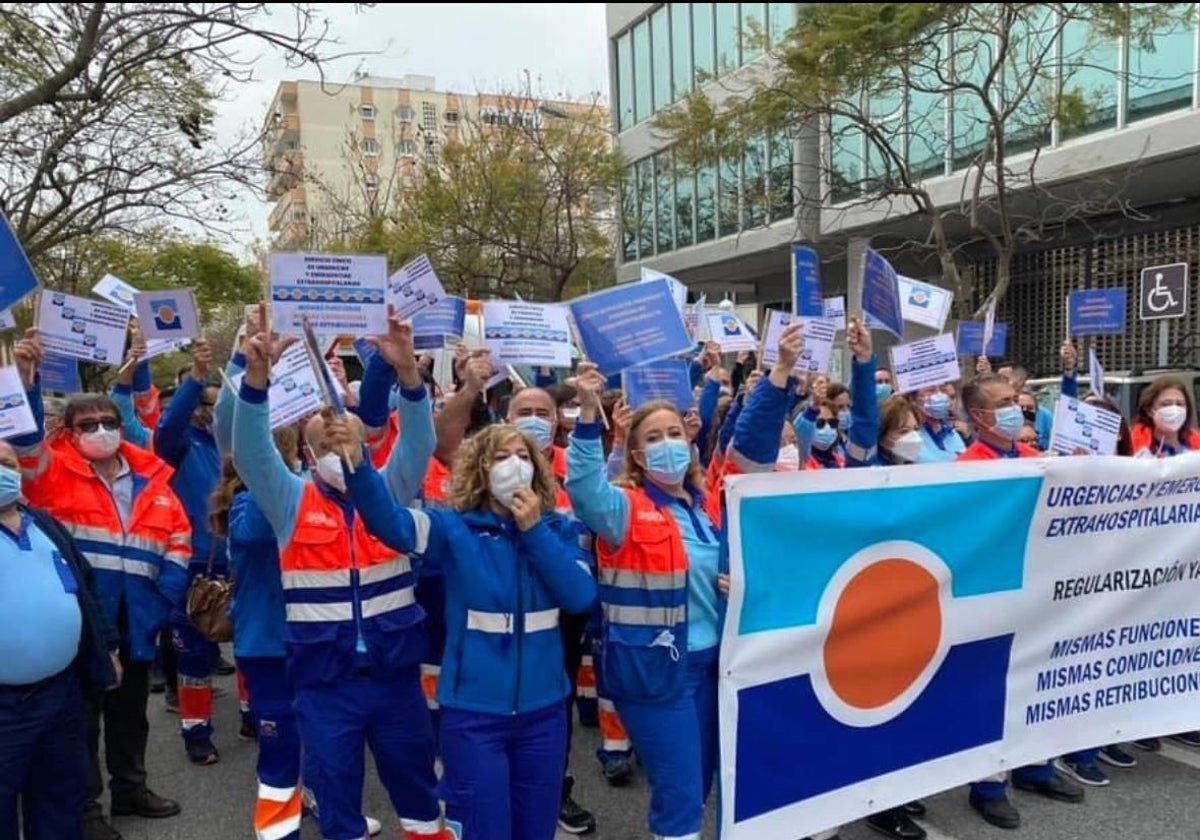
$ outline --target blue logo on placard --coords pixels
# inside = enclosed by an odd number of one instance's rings
[[[177,303],[175,298],[151,299],[150,305],[154,318],[155,325],[158,330],[182,331],[183,327]]]
[[[816,633],[820,660],[807,671],[738,690],[735,820],[740,821],[889,773],[1002,740],[1012,632],[968,634],[956,622],[964,599],[986,611],[990,596],[1022,588],[1025,544],[1011,534],[1014,524],[1031,522],[1042,483],[1038,477],[751,498],[741,501],[741,550],[747,585],[738,631],[744,638],[765,631]],[[794,563],[795,551],[785,548],[799,523],[796,510],[819,511],[828,537],[810,549],[803,564]],[[964,503],[978,515],[957,520],[928,515]],[[799,769],[794,756],[816,754],[823,760],[809,769]]]

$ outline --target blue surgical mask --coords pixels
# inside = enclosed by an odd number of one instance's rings
[[[837,430],[831,426],[824,426],[816,430],[812,445],[823,451],[827,450],[837,441]]]
[[[852,415],[850,409],[843,409],[838,412],[837,416],[839,428],[843,431],[848,430],[852,425]],[[836,430],[834,432],[836,436]]]
[[[944,393],[939,392],[928,396],[923,402],[922,408],[927,415],[932,418],[939,421],[944,421],[948,419],[950,412],[950,399],[948,395]]]
[[[645,446],[646,472],[651,478],[664,485],[676,485],[681,483],[688,472],[692,459],[691,444],[683,439],[664,439]]]
[[[876,383],[875,387],[876,399],[881,402],[889,398],[893,393],[893,389],[890,383],[882,382],[880,383]]]
[[[516,418],[513,425],[522,432],[532,438],[539,449],[544,450],[551,446],[554,428],[550,421],[541,417],[531,415]]]
[[[1025,423],[1023,414],[1019,406],[1007,406],[994,411],[994,424],[992,431],[1007,440],[1015,442]]]
[[[21,493],[21,472],[9,467],[0,465],[0,508],[7,508],[14,504],[19,498]]]

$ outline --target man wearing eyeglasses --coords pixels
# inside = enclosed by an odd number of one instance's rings
[[[89,697],[88,728],[90,758],[85,840],[120,840],[121,835],[103,819],[98,800],[103,787],[98,760],[101,717],[104,725],[106,765],[109,772],[113,814],[155,818],[175,816],[180,810],[178,803],[151,793],[146,783],[145,756],[149,726],[146,714],[149,685],[149,667],[156,650],[155,638],[174,606],[182,602],[188,585],[187,566],[191,553],[191,530],[184,508],[170,487],[171,468],[155,455],[121,440],[121,417],[110,396],[99,394],[76,394],[64,408],[62,431],[45,440],[42,395],[36,371],[43,355],[35,330],[29,330],[13,350],[39,430],[10,440],[19,455],[24,481],[21,489],[31,505],[43,509],[63,524],[92,568],[103,608],[119,634],[123,682],[115,692]]]
[[[222,577],[228,573],[225,540],[211,533],[208,523],[209,500],[221,476],[221,460],[212,430],[214,407],[220,390],[207,382],[213,351],[205,338],[199,338],[193,343],[191,369],[181,379],[173,397],[164,410],[153,437],[154,452],[175,470],[170,484],[186,510],[192,529],[192,559],[188,569],[189,582],[208,573],[211,564],[213,576]],[[219,756],[212,739],[212,668],[216,653],[214,644],[192,626],[181,605],[173,611],[171,618],[172,639],[177,660],[179,716],[185,748],[189,759],[198,766],[217,763]]]

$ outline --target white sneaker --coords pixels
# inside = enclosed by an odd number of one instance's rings
[[[364,816],[366,823],[368,836],[374,837],[379,835],[382,831],[382,826],[381,822],[369,816]]]

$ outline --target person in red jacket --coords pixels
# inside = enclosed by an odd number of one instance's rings
[[[1025,457],[1042,457],[1038,450],[1016,441],[1024,425],[1024,416],[1018,403],[1017,393],[1006,377],[995,374],[983,374],[962,388],[962,402],[975,429],[975,440],[959,457],[957,461],[977,461]],[[1014,829],[1020,827],[1020,814],[1008,799],[1005,773],[971,784],[969,803],[985,821],[999,828]],[[1083,788],[1057,770],[1052,763],[1047,763],[1018,768],[1012,772],[1013,785],[1019,789],[1036,793],[1057,801],[1077,803],[1084,799]]]

